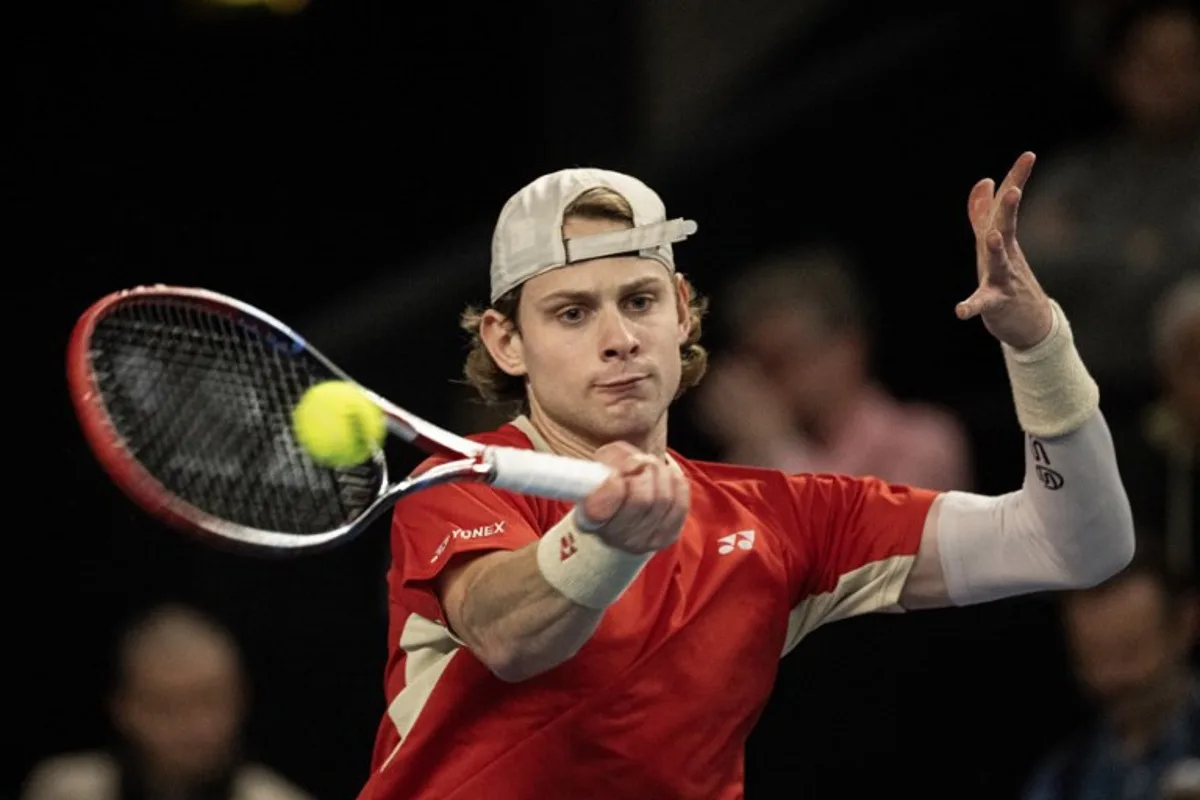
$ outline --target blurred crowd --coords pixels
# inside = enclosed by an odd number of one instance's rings
[[[1019,240],[1038,278],[1065,309],[1083,358],[1097,379],[1139,532],[1139,554],[1127,570],[1100,586],[1061,597],[1062,628],[1080,684],[1095,706],[1076,736],[1051,753],[1028,776],[1029,800],[1131,800],[1200,797],[1200,688],[1195,671],[1197,608],[1192,586],[1200,562],[1197,463],[1200,447],[1200,18],[1193,4],[1134,2],[1071,2],[1069,56],[1110,102],[1115,123],[1040,160],[1022,206]],[[726,339],[690,406],[697,426],[719,444],[723,459],[799,472],[839,472],[940,489],[973,489],[979,457],[957,410],[895,395],[872,367],[874,305],[861,276],[888,265],[856,264],[836,242],[797,242],[794,247],[739,270],[712,307]],[[108,701],[113,738],[93,751],[50,756],[31,771],[21,800],[301,800],[309,795],[244,750],[242,732],[248,706],[238,644],[220,624],[192,607],[168,606],[150,610],[128,627],[117,644],[113,686]]]

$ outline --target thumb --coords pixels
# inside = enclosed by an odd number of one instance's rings
[[[626,481],[623,475],[614,473],[574,508],[576,526],[585,531],[596,531],[609,521],[620,509],[624,502],[626,493]]]
[[[955,310],[957,317],[961,320],[968,320],[978,315],[984,311],[988,305],[984,287],[980,287],[969,297],[956,305]]]

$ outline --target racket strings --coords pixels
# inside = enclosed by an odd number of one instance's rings
[[[129,451],[167,490],[204,512],[244,527],[298,533],[318,533],[338,528],[354,519],[374,500],[383,479],[379,465],[373,462],[351,469],[330,470],[314,463],[293,439],[290,411],[308,386],[334,376],[326,366],[289,341],[279,340],[201,304],[177,298],[125,304],[97,323],[92,339],[93,372],[110,417]]]

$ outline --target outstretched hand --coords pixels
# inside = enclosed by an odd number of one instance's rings
[[[980,315],[989,332],[1002,342],[1017,349],[1026,349],[1043,340],[1052,328],[1053,311],[1049,298],[1036,279],[1019,246],[1016,235],[1019,204],[1035,160],[1034,153],[1025,152],[1015,162],[997,190],[991,178],[980,180],[971,190],[968,201],[968,213],[975,237],[979,286],[971,296],[956,306],[957,316],[964,321]]]

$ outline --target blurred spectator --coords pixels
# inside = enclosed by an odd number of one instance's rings
[[[1157,400],[1122,428],[1113,430],[1122,474],[1135,515],[1153,529],[1165,533],[1172,568],[1195,574],[1200,503],[1197,463],[1200,458],[1200,273],[1182,281],[1159,303],[1152,320],[1153,362],[1159,370],[1161,392]]]
[[[153,610],[125,632],[118,645],[116,685],[110,701],[110,715],[120,743],[106,750],[54,756],[36,766],[27,780],[21,800],[308,800],[308,795],[267,768],[242,759],[240,736],[244,720],[246,687],[237,646],[229,632],[191,608],[171,605]]]
[[[1070,318],[1082,355],[1108,396],[1107,408],[1116,418],[1153,389],[1153,374],[1144,356],[1149,350],[1145,325],[1150,309],[1166,287],[1200,265],[1200,16],[1193,1],[1147,0],[1115,5],[1102,46],[1098,76],[1120,119],[1116,129],[1095,141],[1081,143],[1039,165],[1022,208],[1022,243],[1044,286],[1061,303]]]
[[[888,481],[938,489],[968,489],[972,483],[969,444],[965,430],[951,414],[926,405],[901,403],[871,377],[869,311],[846,256],[830,247],[788,253],[738,275],[723,299],[733,349],[724,359],[714,359],[697,392],[698,423],[722,448],[725,461],[799,472],[876,476]]]
[[[1197,605],[1191,586],[1170,572],[1155,539],[1143,539],[1132,562],[1125,570],[1097,587],[1064,595],[1063,622],[1073,658],[1076,675],[1098,712],[1096,719],[1039,767],[1025,795],[1026,800],[1160,800],[1171,795],[1187,796],[1179,790],[1190,781],[1194,758],[1200,755],[1200,689],[1189,660],[1196,637]]]

